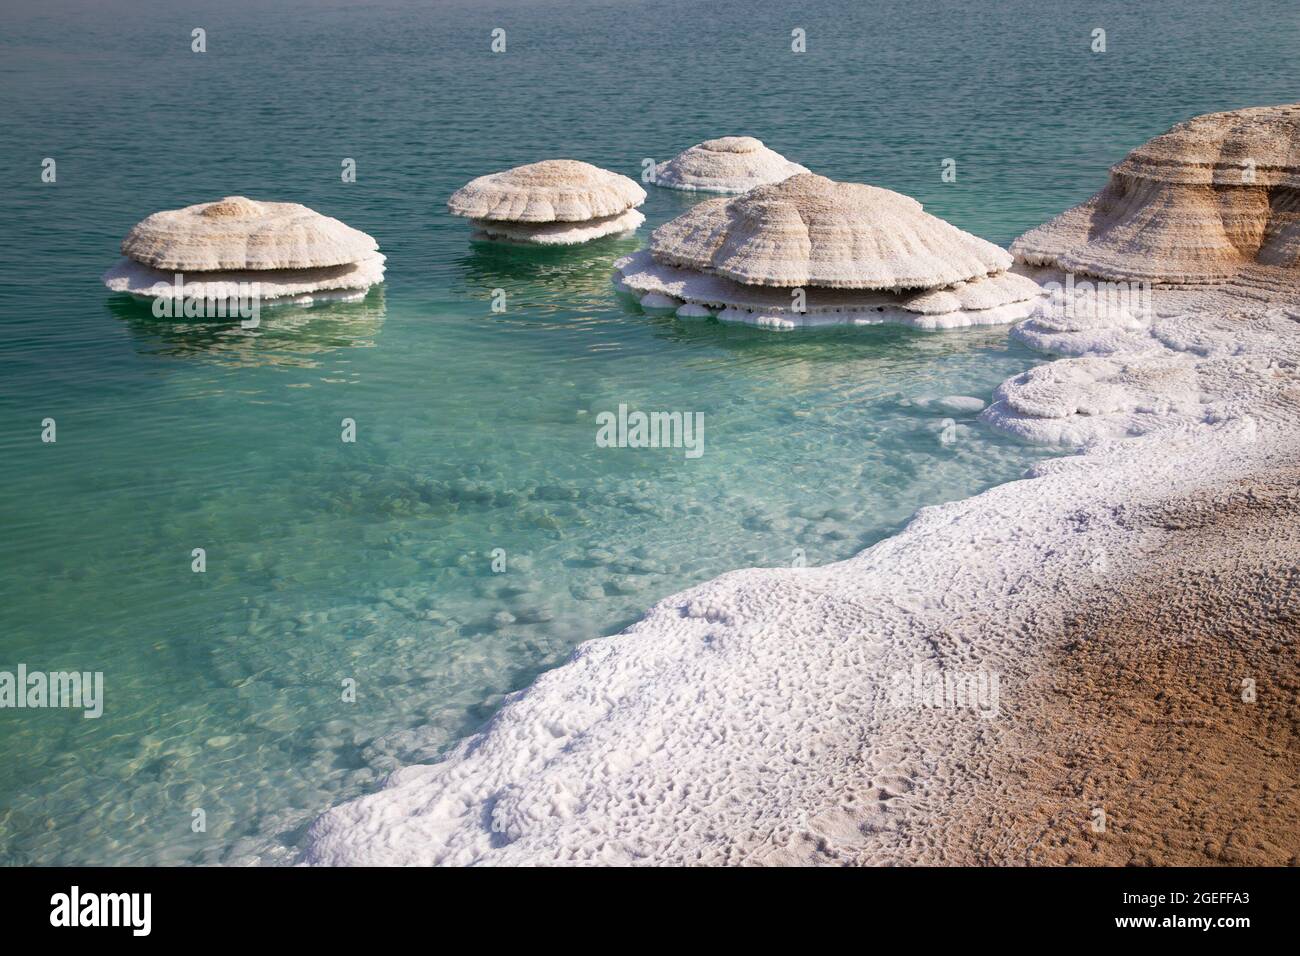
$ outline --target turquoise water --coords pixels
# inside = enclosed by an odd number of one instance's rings
[[[1294,6],[1184,4],[1175,12],[1095,3],[1088,14],[1049,4],[824,4],[794,16],[777,3],[699,5],[669,3],[73,4],[9,4],[0,33],[3,189],[0,195],[0,520],[0,667],[105,672],[105,716],[91,721],[72,711],[0,710],[0,861],[10,863],[230,863],[292,861],[303,829],[324,808],[372,789],[395,767],[432,758],[578,643],[625,627],[656,599],[735,567],[843,559],[898,528],[917,507],[968,495],[1017,476],[1040,452],[999,439],[960,415],[953,430],[915,398],[979,395],[1038,360],[997,329],[928,333],[889,328],[782,334],[648,316],[620,304],[607,283],[611,263],[695,199],[652,190],[639,238],[546,252],[474,245],[441,204],[472,175],[561,154],[629,173],[709,136],[748,132],[823,174],[901,189],[957,225],[1002,243],[1091,192],[1125,150],[1195,112],[1286,100],[1298,22]],[[264,314],[263,329],[160,321],[97,284],[128,227],[147,213],[233,193],[303,202],[375,235],[389,258],[389,280],[363,303]],[[704,413],[705,453],[595,447],[596,415],[619,406]],[[789,53],[791,27],[807,29],[808,53]],[[1089,33],[1104,24],[1109,52],[1089,53]],[[488,53],[489,32],[507,29],[507,53]],[[190,53],[192,28],[207,29],[208,54]],[[57,183],[39,182],[43,157],[57,159]],[[57,444],[39,441],[43,418],[57,420]],[[958,160],[958,183],[939,181],[946,157]],[[357,443],[340,442],[342,418],[357,421]],[[340,182],[342,159],[356,159],[358,182]],[[191,549],[207,549],[207,572],[191,572]],[[507,313],[491,313],[492,289],[507,290]],[[356,702],[342,701],[343,680],[356,681]]]

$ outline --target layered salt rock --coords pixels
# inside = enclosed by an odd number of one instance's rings
[[[718,320],[780,330],[838,325],[904,324],[924,328],[945,328],[1014,322],[1027,316],[1042,290],[1030,277],[1006,271],[1013,261],[1007,252],[924,212],[916,200],[887,190],[802,173],[734,198],[705,201],[653,232],[649,250],[618,260],[613,281],[618,289],[663,308],[695,306],[716,314]]]
[[[1012,244],[1011,251],[1024,262],[1112,279],[1178,287],[1228,283],[1262,293],[1295,293],[1300,269],[1300,103],[1208,114],[1185,121],[1133,151],[1111,170],[1108,184],[1088,201],[1027,232]]]
[[[672,159],[657,165],[655,169],[655,185],[682,190],[721,193],[742,193],[756,187],[780,182],[794,175],[808,173],[807,169],[765,146],[760,139],[747,136],[729,136],[706,141],[691,147]]]
[[[908,292],[865,292],[810,287],[802,291],[802,302],[797,302],[792,290],[766,286],[750,286],[711,274],[657,263],[649,251],[643,250],[616,260],[613,281],[617,289],[637,297],[654,295],[657,308],[696,306],[704,311],[687,315],[716,314],[720,321],[748,324],[778,330],[845,325],[901,324],[919,328],[935,329],[1011,323],[1029,316],[1043,290],[1035,281],[1017,273],[1000,272],[943,289]]]
[[[625,235],[635,231],[645,220],[645,216],[639,210],[630,209],[620,214],[577,222],[556,222],[540,224],[506,222],[489,220],[471,220],[471,224],[482,237],[538,245],[573,245],[608,236]]]
[[[323,298],[353,297],[383,280],[385,259],[373,237],[299,204],[255,201],[239,195],[154,214],[134,226],[120,245],[124,257],[101,277],[110,290],[150,298],[190,298],[219,301],[256,295],[269,303],[308,302]]]
[[[258,202],[236,195],[216,201],[155,213],[133,227],[121,244],[123,256],[160,270],[197,272],[227,270],[255,270],[298,269],[337,266],[358,261],[379,250],[374,238],[297,203]]]
[[[490,237],[528,243],[555,245],[574,244],[635,229],[645,218],[634,209],[646,200],[646,192],[632,179],[577,160],[557,159],[528,164],[474,179],[451,196],[447,205],[453,215],[469,218],[479,232]]]
[[[229,300],[248,295],[252,287],[264,299],[304,301],[307,297],[337,299],[355,298],[354,292],[362,294],[371,286],[383,281],[385,256],[376,252],[357,262],[337,266],[303,269],[253,270],[223,270],[189,273],[164,271],[124,258],[104,274],[102,279],[109,289],[143,298],[190,298],[210,300]]]
[[[706,272],[749,285],[893,291],[940,288],[1007,270],[1013,259],[1006,251],[924,212],[920,203],[909,197],[873,186],[838,182],[806,172],[736,197],[704,201],[653,232],[650,247],[656,262]]]

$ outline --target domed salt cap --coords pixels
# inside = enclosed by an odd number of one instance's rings
[[[1002,249],[924,212],[920,203],[902,194],[871,186],[838,182],[813,174],[799,174],[774,185],[759,187],[739,197],[705,201],[654,231],[650,246],[656,261],[711,272],[746,284],[791,287],[810,286],[849,289],[912,289],[945,286],[1004,270],[1012,264],[1011,256]]]
[[[1112,169],[1108,185],[1088,201],[1027,232],[1012,244],[1012,252],[1025,262],[1122,281],[1142,281],[1160,285],[1186,286],[1229,282],[1247,287],[1293,289],[1300,283],[1300,103],[1203,115],[1181,124],[1136,149]]]
[[[476,178],[453,194],[448,201],[449,210],[455,215],[476,219],[534,223],[582,221],[613,216],[642,204],[646,198],[646,192],[632,179],[581,161],[560,159],[547,160]]]
[[[120,246],[123,254],[136,261],[161,270],[190,271],[299,269],[341,265],[358,261],[377,251],[378,246],[373,237],[299,204],[254,201],[238,195],[216,201],[155,213],[134,226]]]
[[[655,184],[675,189],[725,193],[742,193],[759,186],[780,182],[794,175],[809,172],[806,168],[789,160],[767,147],[757,138],[745,136],[731,136],[706,141],[691,147],[671,160],[657,164]]]

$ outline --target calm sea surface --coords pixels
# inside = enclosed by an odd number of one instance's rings
[[[652,190],[639,237],[544,253],[474,245],[443,203],[469,177],[545,157],[572,156],[631,175],[706,137],[748,133],[820,173],[900,189],[959,226],[1000,243],[1088,195],[1127,149],[1194,113],[1294,99],[1297,5],[1075,3],[822,3],[574,2],[41,3],[7,2],[0,33],[0,669],[103,671],[105,716],[46,710],[0,710],[0,863],[216,863],[292,861],[304,828],[322,809],[375,788],[392,768],[433,758],[580,642],[619,630],[657,599],[735,567],[841,560],[898,528],[913,511],[1017,477],[1041,452],[1003,441],[958,414],[955,442],[940,441],[945,418],[916,399],[978,395],[1038,360],[998,329],[928,333],[892,328],[782,334],[643,315],[619,302],[607,282],[611,263],[696,199]],[[109,297],[98,281],[130,225],[149,213],[231,194],[302,202],[374,235],[389,258],[388,282],[358,305],[263,313],[263,329],[155,320],[147,308]],[[619,406],[704,413],[705,453],[596,448],[596,415]],[[792,28],[807,30],[807,53],[790,53]],[[207,30],[207,54],[190,52],[193,28]],[[57,183],[39,181],[44,157],[57,160]],[[507,52],[488,51],[493,28],[506,29]],[[340,442],[342,418],[357,421],[357,443]],[[507,290],[508,312],[491,313],[492,289]],[[40,442],[43,418],[57,420],[57,443]],[[1093,28],[1106,29],[1107,53],[1090,52]],[[207,572],[191,572],[192,549],[206,549]],[[340,181],[343,159],[356,160],[357,183]],[[957,161],[957,183],[939,179],[946,158]]]

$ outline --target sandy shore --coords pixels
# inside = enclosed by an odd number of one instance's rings
[[[970,807],[951,832],[962,862],[1113,865],[1294,864],[1300,861],[1300,720],[1295,639],[1300,630],[1300,472],[1300,464],[1274,467],[1192,497],[1181,495],[1136,514],[1134,526],[1162,531],[1163,543],[1128,580],[1086,589],[1043,654],[1040,668],[1027,684],[1013,739],[969,786],[996,795],[996,806]],[[1080,821],[1082,804],[1105,808],[1108,826],[1101,835]],[[1246,679],[1254,681],[1255,701],[1242,700]]]
[[[1026,478],[970,499],[920,511],[904,531],[847,561],[821,568],[741,570],[664,600],[624,634],[583,645],[568,664],[542,676],[439,764],[403,769],[378,793],[333,809],[312,826],[305,863],[675,863],[679,864],[1084,863],[1291,863],[1300,855],[1300,740],[1295,639],[1300,630],[1300,376],[1300,309],[1216,292],[1159,294],[1154,314],[1019,330],[1065,357],[1006,382],[984,417],[991,427],[1084,450],[1042,463]],[[946,678],[958,689],[941,703],[915,690]]]
[[[936,830],[913,835],[887,861],[1013,865],[1076,864],[1125,865],[1293,865],[1300,861],[1300,713],[1295,640],[1300,631],[1300,466],[1282,464],[1191,496],[1182,493],[1129,515],[1131,533],[1157,538],[1130,577],[1082,585],[1063,614],[1032,624],[1026,636],[1038,647],[1007,715],[1007,733],[995,741],[968,739],[929,772],[952,785],[932,794],[924,812]],[[1243,700],[1246,678],[1254,682],[1254,701]],[[1095,809],[1105,812],[1105,828],[1094,829]]]

